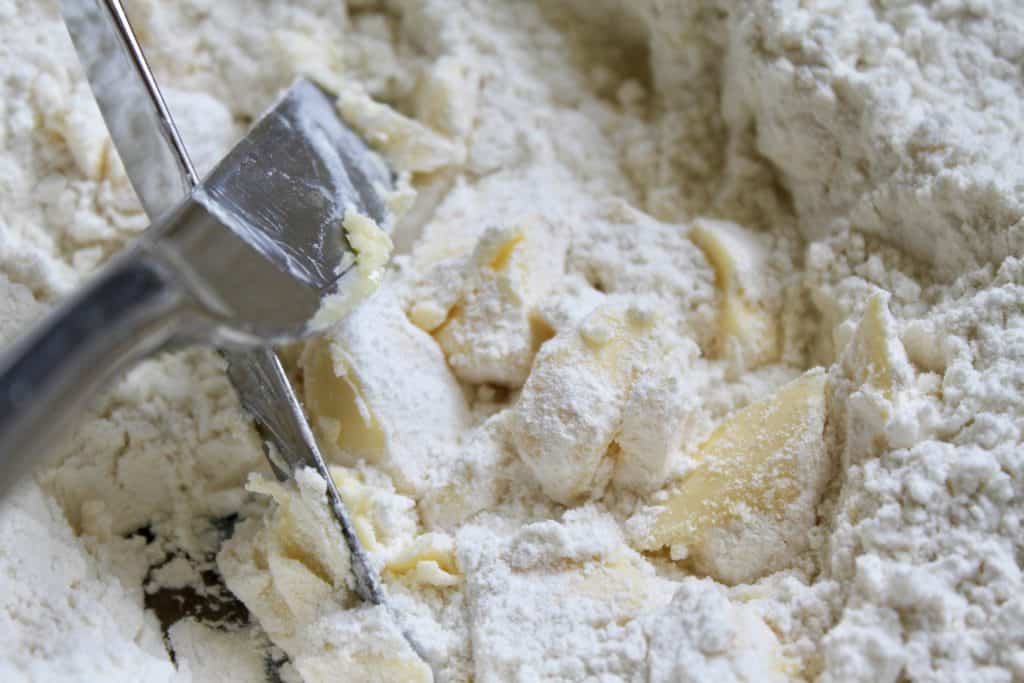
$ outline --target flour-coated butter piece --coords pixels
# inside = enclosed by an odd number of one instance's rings
[[[512,440],[520,456],[529,467],[546,494],[558,503],[571,504],[601,493],[614,472],[616,452],[611,448],[623,422],[623,413],[637,377],[661,365],[669,351],[682,343],[661,317],[637,305],[607,304],[596,308],[575,328],[565,330],[542,346],[512,416]],[[627,448],[631,448],[637,438],[627,439]],[[655,464],[652,469],[660,472],[661,464]],[[634,415],[633,424],[639,423],[639,415]]]
[[[459,583],[460,575],[455,556],[454,540],[447,533],[431,532],[416,537],[388,559],[384,566],[385,570],[393,574],[409,576],[414,583],[445,587],[453,586]]]
[[[889,295],[880,292],[870,298],[856,327],[853,336],[842,357],[841,364],[852,375],[852,379],[861,385],[875,390],[887,400],[892,401],[896,392],[906,388],[914,376],[903,345],[899,338],[895,320],[888,308]]]
[[[222,683],[249,683],[263,679],[266,675],[266,664],[265,655],[259,648],[254,646],[256,641],[255,628],[251,627],[234,630],[219,629],[201,622],[192,617],[186,617],[172,624],[166,633],[173,654],[179,680],[198,682],[215,681]]]
[[[390,476],[400,493],[415,493],[425,490],[453,458],[461,432],[469,425],[470,417],[463,392],[434,340],[408,320],[393,294],[383,291],[364,302],[324,338],[309,343],[301,359],[306,407],[326,455],[335,462],[352,465],[363,459],[378,466]]]
[[[688,236],[704,253],[716,272],[716,285],[721,295],[715,349],[715,355],[729,360],[741,370],[754,368],[778,359],[781,352],[781,334],[779,322],[768,308],[766,300],[769,290],[767,267],[768,248],[757,235],[737,224],[719,220],[700,218],[694,222]]]
[[[385,104],[375,101],[361,88],[350,85],[343,88],[338,95],[337,107],[345,121],[355,129],[371,146],[380,151],[396,170],[414,172],[432,172],[461,163],[465,156],[465,147],[459,142],[454,141],[434,131],[419,121],[406,117]]]
[[[271,510],[262,518],[252,518],[239,524],[218,555],[218,566],[230,590],[243,601],[272,640],[287,644],[308,624],[314,622],[328,602],[338,608],[348,605],[351,576],[348,553],[339,529],[326,503],[326,482],[310,469],[297,470],[294,486],[266,480],[256,475],[250,478],[249,490],[272,497]]]
[[[384,278],[385,270],[394,247],[391,237],[371,218],[363,214],[350,204],[346,208],[342,223],[346,242],[352,251],[338,267],[339,272],[347,271],[335,292],[324,297],[311,323],[317,329],[324,329],[335,324],[349,314],[356,305],[376,291]],[[351,262],[354,257],[354,268]]]
[[[915,370],[909,361],[906,350],[899,337],[896,322],[889,309],[889,295],[878,291],[868,301],[836,363],[831,370],[829,388],[833,414],[830,426],[836,449],[840,452],[844,467],[879,453],[884,447],[908,447],[918,438],[919,420],[913,415]]]
[[[361,544],[372,560],[383,562],[385,558],[410,542],[416,534],[417,526],[415,510],[415,501],[394,491],[386,482],[367,483],[360,471],[340,466],[330,466],[329,470]]]
[[[547,328],[537,320],[536,306],[556,286],[564,272],[564,258],[569,245],[569,231],[538,216],[529,216],[507,227],[485,229],[471,256],[466,260],[455,300],[438,303],[438,308],[449,305],[445,322],[433,332],[456,375],[464,381],[519,387],[526,380],[537,349],[548,336]]]
[[[430,681],[430,671],[412,650],[387,611],[359,605],[353,592],[348,551],[326,497],[326,483],[313,469],[297,470],[294,482],[283,483],[252,477],[249,490],[272,498],[267,513],[240,523],[217,557],[218,566],[232,592],[245,604],[274,644],[283,649],[306,681],[334,681],[342,674],[352,681]],[[385,578],[408,577],[408,582],[445,589],[461,581],[451,537],[440,533],[418,535],[414,501],[389,489],[384,481],[368,482],[358,471],[334,466],[330,471],[369,559]]]
[[[458,558],[466,573],[466,597],[475,679],[481,683],[495,683],[512,680],[572,681],[585,679],[585,662],[600,662],[607,680],[629,680],[646,665],[647,647],[640,616],[669,604],[675,584],[660,577],[649,562],[626,544],[612,517],[589,506],[569,511],[561,521],[547,520],[527,525],[503,539],[482,527],[465,526],[457,537]]]
[[[327,683],[331,681],[358,681],[362,683],[430,683],[434,680],[429,666],[418,657],[403,635],[401,629],[384,606],[362,605],[351,610],[333,613],[305,631],[302,642],[289,654],[294,665],[304,681],[312,683]]]
[[[507,431],[511,411],[507,409],[491,417],[477,427],[463,440],[453,461],[441,480],[432,482],[432,486],[418,499],[417,505],[424,527],[433,530],[452,531],[474,515],[497,504],[508,483],[502,478],[508,462],[516,458],[514,449],[510,446]]]
[[[643,620],[648,640],[648,682],[655,683],[782,683],[792,680],[797,668],[794,662],[785,656],[779,639],[760,616],[749,606],[730,600],[721,586],[709,580],[688,577],[681,583],[669,605],[646,616]]]
[[[478,107],[479,77],[473,64],[463,57],[452,55],[443,55],[421,74],[414,91],[414,102],[417,118],[436,130],[454,139],[461,139],[470,132]]]
[[[681,345],[671,350],[644,369],[635,380],[623,409],[622,420],[615,441],[618,450],[613,481],[615,485],[641,492],[649,492],[661,487],[665,482],[674,459],[681,454],[682,449],[702,433],[703,423],[707,420],[698,388],[692,380],[692,363],[701,353],[695,343],[685,338]]]
[[[832,473],[833,463],[825,442],[825,373],[815,369],[790,382],[771,395],[729,415],[691,454],[697,464],[669,494],[667,502],[655,512],[647,535],[639,540],[641,547],[651,550],[670,546],[674,557],[689,558],[698,569],[725,583],[747,582],[785,566],[806,544],[806,535],[815,522],[815,507]]]

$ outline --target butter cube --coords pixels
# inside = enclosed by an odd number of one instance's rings
[[[430,683],[434,680],[429,666],[417,656],[384,606],[365,606],[329,615],[303,632],[303,640],[289,651],[292,662],[304,681],[358,681],[362,683]]]
[[[349,558],[339,531],[326,504],[326,484],[312,469],[297,471],[295,487],[253,476],[248,485],[249,490],[272,497],[275,502],[263,520],[251,519],[240,525],[218,555],[217,562],[229,588],[243,601],[272,639],[288,640],[305,625],[313,621],[324,605],[330,603],[340,608],[348,603]]]
[[[386,436],[380,423],[371,410],[362,387],[355,372],[344,355],[332,353],[332,344],[326,340],[316,340],[309,345],[301,360],[305,378],[305,399],[315,426],[325,442],[342,447],[356,459],[364,459],[373,462],[381,458],[386,446]]]
[[[460,575],[455,558],[454,542],[451,536],[443,533],[431,532],[417,537],[385,563],[385,569],[393,574],[410,575],[416,583],[424,583],[441,587],[451,586],[459,583]]]
[[[557,284],[564,271],[564,260],[568,245],[568,232],[534,215],[508,228],[488,228],[480,238],[471,257],[465,263],[457,297],[446,304],[447,319],[433,332],[456,375],[462,380],[472,383],[489,383],[515,387],[521,386],[529,373],[537,349],[547,337],[544,327],[537,323],[535,309],[540,300]],[[424,308],[429,302],[420,301],[413,305],[411,315],[428,324],[438,317],[430,308]]]
[[[727,583],[747,582],[785,566],[788,560],[804,546],[807,531],[814,524],[814,508],[828,481],[833,466],[823,436],[825,421],[825,373],[814,369],[781,388],[777,392],[730,415],[692,454],[698,464],[671,494],[666,505],[655,513],[647,537],[640,540],[643,548],[653,550],[671,545],[674,556],[690,557],[697,569]]]
[[[658,318],[630,315],[628,307],[610,304],[596,308],[577,328],[563,331],[541,348],[512,416],[512,442],[548,496],[560,503],[571,504],[601,492],[613,473],[616,452],[609,450],[622,424],[624,409],[636,377],[646,369],[663,361],[668,349],[680,343]]]
[[[869,299],[852,339],[843,356],[842,363],[855,382],[872,387],[888,400],[892,400],[896,390],[909,384],[912,374],[905,350],[896,333],[896,324],[888,308],[888,294],[878,293]]]
[[[682,345],[654,363],[637,377],[623,409],[622,422],[615,440],[618,451],[613,481],[615,485],[643,492],[653,491],[664,484],[674,457],[682,452],[683,446],[698,438],[706,417],[699,394],[687,376],[693,362],[700,355],[696,344],[689,340],[684,340]]]
[[[888,294],[879,291],[867,301],[862,315],[830,376],[830,400],[834,414],[830,424],[830,430],[845,467],[875,455],[885,448],[896,445],[908,446],[917,438],[917,420],[896,420],[900,405],[909,399],[907,390],[913,385],[915,373],[897,333],[895,320],[888,309]]]
[[[306,408],[326,456],[333,461],[352,466],[362,459],[378,465],[391,477],[400,493],[418,493],[429,487],[430,480],[452,463],[460,433],[469,426],[470,418],[464,395],[435,342],[407,319],[391,292],[382,291],[362,303],[324,339],[309,343],[301,358]]]
[[[461,138],[470,133],[477,110],[479,86],[479,77],[471,60],[450,55],[445,55],[436,60],[421,76],[417,83],[414,94],[414,103],[418,119],[425,122],[432,128],[454,138]]]
[[[374,101],[360,87],[348,86],[340,91],[336,105],[343,118],[372,146],[379,150],[395,168],[402,171],[419,172],[431,172],[462,163],[466,154],[464,145],[439,134],[416,120],[407,117],[385,104]]]
[[[549,520],[525,526],[509,536],[499,537],[483,528],[463,527],[457,538],[458,556],[466,574],[466,610],[472,642],[474,680],[484,683],[512,681],[565,681],[586,679],[578,663],[583,660],[607,663],[602,672],[604,681],[634,680],[644,666],[647,650],[641,617],[670,603],[676,585],[658,575],[653,566],[624,542],[614,520],[586,506],[566,514],[562,522]]]

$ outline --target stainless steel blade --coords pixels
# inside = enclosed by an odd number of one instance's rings
[[[352,207],[383,225],[387,212],[378,192],[391,185],[387,168],[362,140],[341,122],[331,96],[309,81],[296,81],[206,178],[196,199],[248,243],[265,252],[269,259],[284,260],[286,268],[294,277],[324,291],[334,287],[350,249],[339,229],[346,211]]]
[[[145,211],[153,222],[166,211],[174,207],[199,184],[199,179],[120,3],[97,0],[69,0],[62,3],[63,17],[94,95],[128,176]]]
[[[152,221],[176,205],[199,185],[198,177],[119,0],[63,0],[64,17],[112,139],[143,206]],[[253,351],[223,351],[231,381],[265,441],[268,460],[278,478],[289,478],[297,466],[313,466],[328,483],[329,501],[351,556],[357,594],[366,601],[380,605],[384,599],[380,583],[362,548],[315,441],[298,400],[276,354],[267,348]],[[287,211],[253,211],[241,198],[266,207],[259,197],[246,194],[271,172],[281,181],[280,191],[288,194],[287,208],[298,202],[321,202],[325,215],[334,210],[327,205],[333,197],[317,196],[318,186],[295,181],[302,173],[285,177],[291,165],[309,162],[309,157],[286,149],[265,159],[259,144],[245,141],[213,172],[217,179],[209,206],[217,207],[216,216],[247,212],[242,219],[228,223],[233,230],[250,230],[246,219],[263,221],[272,237],[287,249],[299,252],[296,268],[306,267],[305,280],[315,279],[315,287],[326,288],[337,274],[309,270],[308,264],[331,248],[330,259],[341,259],[342,244],[325,242],[331,226],[314,224],[315,232],[291,232],[295,216]],[[358,154],[358,139],[320,108],[307,117],[296,101],[285,101],[296,105],[287,112],[302,119],[327,162],[350,163],[354,173],[323,163],[318,172],[334,174],[332,186],[347,190],[362,210],[383,221],[383,209],[371,183],[380,182],[382,172],[375,162],[341,156]],[[265,143],[281,142],[269,139],[281,125],[294,125],[288,114],[263,118],[255,131]],[[315,107],[321,105],[325,95],[309,83],[298,89],[298,96],[312,98]],[[193,248],[193,258],[206,252],[223,259],[218,249]],[[324,136],[338,135],[341,143],[332,146]],[[196,232],[201,233],[224,228],[211,224]],[[320,251],[305,259],[310,248]]]

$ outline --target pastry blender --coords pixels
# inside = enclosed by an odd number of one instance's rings
[[[353,208],[382,224],[386,212],[376,189],[391,185],[390,171],[338,117],[331,97],[311,82],[299,79],[204,179],[198,178],[119,0],[63,0],[64,19],[125,170],[152,224],[136,244],[104,266],[79,292],[53,312],[0,359],[0,462],[6,487],[65,431],[85,402],[115,374],[154,352],[195,342],[221,346],[231,380],[265,440],[267,457],[278,478],[289,478],[297,467],[314,467],[327,482],[329,502],[349,550],[357,592],[366,602],[385,604],[380,582],[362,549],[281,363],[269,344],[306,337],[323,296],[349,286],[359,276],[342,225],[345,212]]]

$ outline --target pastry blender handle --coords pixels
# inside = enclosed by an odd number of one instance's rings
[[[170,342],[188,308],[189,298],[174,276],[170,267],[153,253],[137,246],[108,263],[89,283],[50,314],[0,356],[0,495],[5,494],[33,463],[37,463],[51,451],[91,397],[119,371]]]

